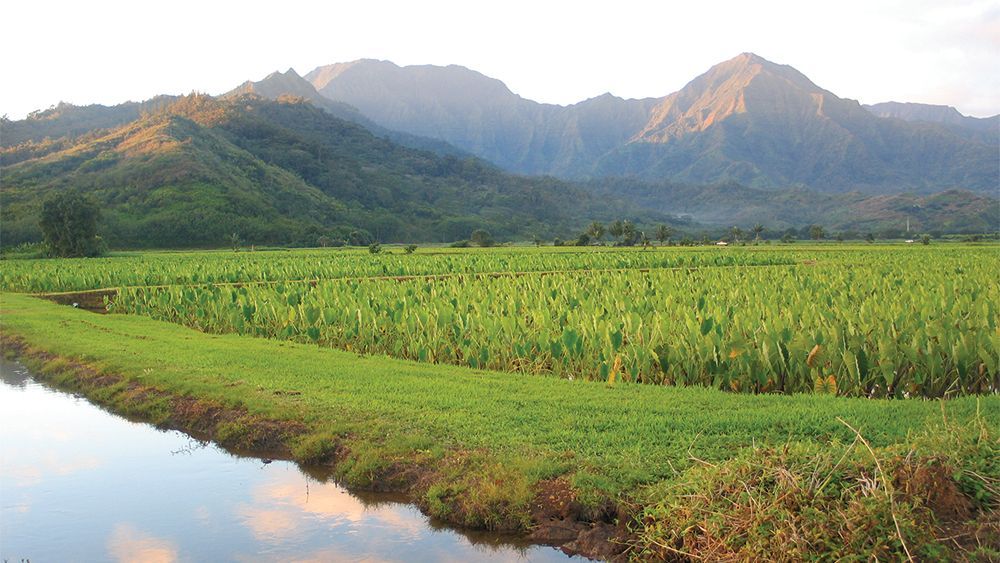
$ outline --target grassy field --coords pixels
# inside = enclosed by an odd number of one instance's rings
[[[276,447],[299,461],[329,464],[351,486],[406,490],[426,511],[458,525],[531,531],[539,541],[563,542],[547,528],[554,523],[603,540],[570,547],[593,555],[647,558],[747,558],[769,553],[779,559],[838,557],[918,558],[996,556],[1000,469],[1000,400],[995,393],[939,400],[850,398],[828,393],[747,395],[709,388],[637,384],[629,377],[551,377],[391,358],[372,348],[361,354],[318,345],[309,337],[263,338],[222,329],[218,335],[139,315],[97,315],[18,294],[2,293],[0,309],[5,345],[59,384],[77,389],[114,409],[166,424],[198,428],[231,447]],[[621,293],[640,274],[657,290],[682,298],[678,275],[694,285],[736,280],[734,295],[776,285],[788,274],[809,288],[814,271],[863,292],[887,283],[934,304],[957,292],[969,299],[933,314],[955,316],[933,325],[926,308],[913,307],[914,322],[937,329],[950,323],[987,338],[980,345],[996,356],[996,319],[979,316],[997,308],[994,248],[832,248],[824,246],[788,249],[581,251],[524,249],[379,256],[353,251],[308,251],[274,254],[296,273],[368,271],[379,260],[425,274],[443,274],[456,267],[467,276],[453,280],[377,280],[304,284],[302,291],[334,291],[329,284],[353,283],[385,301],[400,286],[435,283],[451,292],[480,291],[465,299],[477,303],[496,293],[504,303],[535,292],[536,275],[515,278],[469,277],[470,272],[571,270],[551,282]],[[45,290],[104,287],[175,268],[181,279],[194,282],[184,260],[198,264],[198,276],[252,281],[268,253],[165,253],[46,264],[63,273],[89,272],[85,281],[69,279]],[[4,269],[7,290],[37,287],[26,264]],[[830,305],[866,311],[858,293]],[[907,312],[905,302],[892,305],[891,322]],[[630,297],[642,319],[657,314]],[[729,305],[710,305],[715,318],[724,318]],[[198,283],[184,290],[216,296]],[[771,296],[794,297],[794,286]],[[39,266],[33,276],[46,279],[48,270]],[[596,268],[625,270],[601,273],[580,271]],[[683,258],[684,270],[667,270]],[[821,296],[829,285],[810,288]]]

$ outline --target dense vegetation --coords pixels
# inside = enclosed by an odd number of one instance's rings
[[[100,231],[112,248],[147,247],[172,248],[217,247],[226,243],[234,233],[246,244],[317,245],[320,237],[356,244],[398,241],[451,241],[467,238],[475,229],[484,229],[501,239],[555,236],[581,228],[593,219],[667,220],[666,215],[641,211],[618,198],[597,197],[578,187],[550,178],[528,178],[509,175],[483,161],[408,148],[377,136],[361,126],[335,117],[297,98],[275,102],[247,96],[219,100],[193,94],[111,131],[71,140],[45,141],[4,149],[0,234],[5,246],[40,240],[39,207],[42,200],[55,192],[76,191],[95,196],[105,212]]]
[[[97,233],[97,225],[100,215],[100,209],[93,200],[77,193],[67,193],[48,198],[43,204],[40,223],[47,248],[53,255],[61,257],[91,257],[99,255],[103,250],[102,240]]]
[[[463,274],[510,274],[520,272],[540,272],[734,265],[788,264],[818,256],[839,256],[848,249],[793,248],[776,251],[750,247],[739,253],[722,254],[713,249],[696,248],[624,249],[604,247],[581,248],[577,247],[501,247],[489,249],[431,247],[409,254],[404,254],[388,249],[376,255],[359,248],[280,250],[241,252],[220,251],[124,253],[83,261],[9,259],[0,270],[0,290],[30,292],[59,292],[137,286],[252,283],[263,282],[312,281],[345,278],[436,276]]]
[[[1000,313],[992,280],[997,266],[994,249],[961,249],[895,253],[863,249],[820,263],[791,264],[782,252],[631,253],[634,268],[596,272],[577,264],[573,271],[515,276],[459,276],[436,279],[319,281],[309,284],[275,284],[240,287],[197,286],[125,289],[116,298],[113,310],[177,322],[203,330],[311,341],[355,351],[497,370],[552,374],[572,378],[708,386],[737,391],[790,393],[816,391],[855,396],[939,396],[1000,391],[1000,370],[994,338]],[[647,272],[633,269],[644,264],[655,268]],[[510,270],[529,270],[513,261]],[[683,270],[659,269],[683,264]]]
[[[997,292],[991,277],[998,266],[995,247],[938,246],[859,246],[619,249],[607,248],[520,248],[469,250],[434,249],[412,253],[327,250],[265,252],[163,253],[118,256],[79,262],[9,260],[0,277],[0,287],[24,292],[120,288],[112,309],[186,324],[204,330],[281,338],[424,361],[573,378],[707,386],[748,392],[823,392],[859,396],[938,396],[995,391],[1000,386],[996,344]]]

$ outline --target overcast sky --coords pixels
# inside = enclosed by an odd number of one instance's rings
[[[365,58],[387,59],[400,64],[460,64],[501,80],[524,98],[565,105],[608,92],[624,97],[659,97],[675,91],[711,66],[747,50],[798,69],[823,88],[866,104],[892,100],[953,105],[966,114],[985,116],[1000,113],[1000,0],[842,0],[837,2],[781,1],[581,1],[509,0],[502,2],[415,0],[395,2],[372,0],[341,2],[176,0],[162,3],[81,1],[9,0],[2,4],[0,113],[15,119],[58,102],[110,104],[196,90],[217,95],[242,82],[292,67],[302,75],[319,65]]]

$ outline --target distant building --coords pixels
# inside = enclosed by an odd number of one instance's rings
[[[719,241],[714,244],[717,246],[728,246],[728,243],[724,241]]]

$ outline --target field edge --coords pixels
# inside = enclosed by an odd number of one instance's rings
[[[564,551],[602,559],[647,558],[665,559],[746,558],[746,548],[771,549],[779,561],[788,543],[752,543],[753,529],[731,534],[741,491],[731,486],[739,482],[754,503],[787,483],[772,480],[774,474],[800,476],[822,468],[845,494],[846,506],[862,506],[858,518],[902,518],[903,524],[864,530],[873,542],[854,547],[882,557],[906,557],[912,549],[925,556],[937,553],[960,559],[1000,555],[1000,519],[997,514],[1000,449],[992,413],[999,412],[997,398],[983,398],[987,411],[978,434],[967,419],[955,422],[974,431],[955,430],[955,423],[939,432],[922,432],[907,444],[870,448],[871,458],[857,443],[837,446],[844,452],[840,463],[825,466],[831,444],[801,440],[787,443],[784,448],[763,447],[735,452],[732,460],[699,463],[682,471],[674,482],[641,487],[624,496],[601,495],[599,489],[581,487],[564,460],[474,449],[443,447],[414,436],[378,441],[350,426],[321,426],[297,418],[292,410],[281,416],[220,397],[199,397],[182,385],[169,390],[103,364],[98,355],[57,355],[29,330],[19,331],[6,321],[0,339],[5,357],[18,357],[48,383],[74,391],[119,414],[190,433],[241,453],[292,460],[308,468],[325,467],[350,489],[402,492],[424,512],[453,526],[520,533],[534,543],[560,546]],[[716,501],[735,507],[722,524],[702,525],[703,513],[717,510]],[[59,331],[58,310],[58,305],[44,304],[42,325]],[[956,500],[941,512],[935,490],[948,490]],[[822,545],[806,542],[803,556],[828,554]],[[951,546],[940,531],[949,531],[969,541]],[[876,478],[882,472],[882,486],[858,487],[856,483]],[[754,520],[741,520],[745,525],[769,528],[774,523]],[[932,486],[908,486],[918,474]],[[823,507],[836,512],[839,500],[827,498]],[[799,522],[796,531],[814,529],[814,522]],[[703,507],[683,499],[708,498]],[[982,499],[968,492],[979,485]],[[816,510],[808,503],[798,509]],[[924,467],[939,467],[931,474]]]

